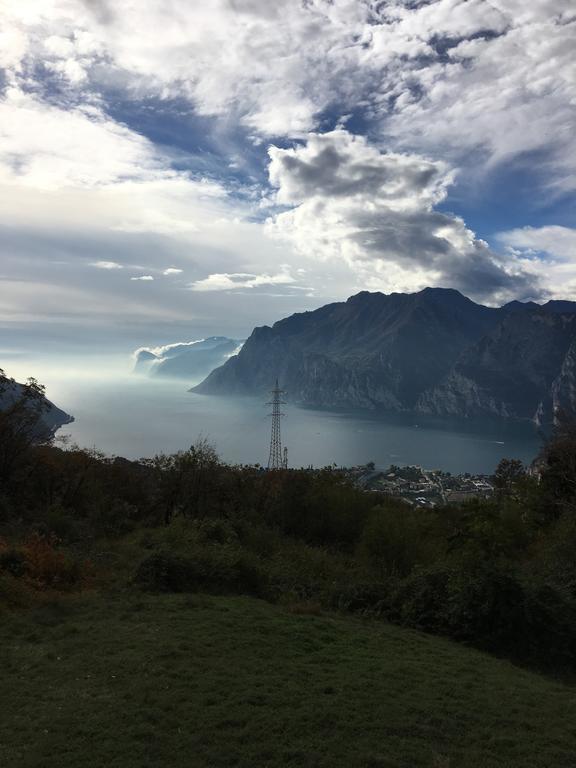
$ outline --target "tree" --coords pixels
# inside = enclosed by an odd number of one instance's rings
[[[526,475],[525,467],[521,461],[516,459],[508,459],[506,458],[501,460],[496,469],[494,475],[494,483],[497,490],[501,495],[513,495],[516,484],[523,479]]]
[[[149,460],[142,460],[144,465],[152,467],[157,474],[158,482],[159,504],[162,510],[165,524],[169,524],[176,513],[192,517],[202,517],[206,512],[221,470],[221,463],[214,447],[206,438],[200,437],[188,451],[180,451],[171,455],[160,454]]]
[[[33,445],[46,445],[53,441],[53,433],[42,417],[50,410],[50,404],[45,397],[45,387],[33,378],[29,378],[25,384],[19,384],[13,379],[7,377],[2,369],[0,369],[0,480],[8,481],[17,468],[25,459]]]
[[[541,467],[541,501],[547,508],[547,516],[556,517],[567,511],[573,514],[576,513],[576,420],[563,417],[557,426],[553,434],[544,447],[538,462]]]

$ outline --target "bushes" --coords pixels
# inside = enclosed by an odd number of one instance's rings
[[[140,538],[141,545],[153,551],[139,565],[133,581],[142,588],[153,591],[248,594],[291,605],[308,604],[379,617],[414,628],[447,636],[511,658],[541,665],[573,666],[576,662],[576,607],[568,594],[540,580],[534,583],[522,575],[524,564],[511,559],[508,549],[487,545],[492,536],[500,538],[503,524],[493,509],[480,506],[447,514],[391,504],[374,509],[367,521],[355,555],[298,541],[262,525],[254,527],[243,521],[218,518],[202,520],[177,519],[170,526],[150,530]]]
[[[145,590],[159,592],[190,592],[203,591],[219,594],[246,594],[256,596],[265,596],[267,581],[263,571],[255,559],[240,551],[222,547],[216,548],[212,547],[204,550],[199,550],[192,555],[184,557],[166,553],[155,553],[140,563],[133,582]]]
[[[434,515],[430,511],[413,509],[402,503],[389,502],[386,506],[380,506],[373,509],[363,530],[358,547],[358,555],[379,577],[396,576],[405,576],[417,565],[431,561],[437,554],[438,544],[433,533]]]
[[[550,656],[574,664],[576,585],[575,465],[572,437],[564,437],[546,452],[541,486],[528,478],[517,479],[512,464],[500,468],[502,493],[492,501],[479,500],[456,507],[416,509],[396,499],[360,491],[337,470],[264,472],[251,467],[230,467],[220,462],[210,445],[202,441],[188,451],[139,462],[108,458],[95,452],[32,445],[26,453],[26,465],[4,485],[0,499],[0,531],[19,544],[0,546],[0,575],[8,604],[24,601],[25,593],[64,592],[83,588],[91,570],[71,554],[75,547],[107,554],[117,551],[104,583],[123,588],[133,563],[142,560],[133,579],[142,588],[155,591],[243,593],[296,605],[322,606],[382,617],[519,658],[546,661]]]
[[[25,608],[31,606],[34,602],[34,593],[24,581],[12,575],[8,572],[0,570],[0,615],[4,609],[10,609]]]
[[[552,583],[565,590],[576,600],[576,519],[571,515],[564,515],[560,519],[549,525],[546,536],[540,536],[533,549],[533,555],[529,567],[530,573],[544,583]]]
[[[398,585],[391,599],[391,618],[418,629],[448,636],[456,640],[464,641],[484,649],[524,661],[550,666],[561,665],[572,666],[576,661],[576,606],[560,590],[544,585],[535,585],[521,580],[513,573],[493,565],[473,567],[469,569],[443,565],[416,571]]]
[[[57,548],[57,540],[52,536],[43,536],[35,532],[29,536],[21,543],[11,547],[5,542],[0,542],[0,574],[6,575],[23,580],[32,589],[40,591],[45,590],[68,591],[80,588],[86,584],[90,577],[90,564],[86,562],[80,562]]]
[[[16,577],[24,576],[27,570],[27,562],[23,553],[15,549],[7,549],[0,552],[0,572]]]

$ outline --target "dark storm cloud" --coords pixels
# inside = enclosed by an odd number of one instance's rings
[[[454,287],[477,299],[538,298],[542,295],[539,279],[511,257],[505,263],[456,216],[435,210],[435,205],[444,199],[452,177],[445,165],[417,156],[381,152],[362,137],[355,137],[342,129],[328,134],[311,135],[306,143],[291,149],[270,148],[270,179],[278,189],[277,201],[293,208],[271,218],[270,227],[279,236],[290,239],[302,252],[324,254],[329,259],[342,258],[357,268],[359,274],[375,283],[380,279],[386,288],[389,274],[404,289],[415,288],[422,284]]]
[[[400,193],[408,193],[432,186],[434,182],[442,181],[444,175],[441,166],[421,159],[419,163],[413,162],[405,168],[403,173],[399,176],[397,159],[387,160],[386,155],[381,155],[380,162],[372,164],[355,159],[353,152],[339,150],[336,146],[327,145],[321,148],[315,156],[304,159],[292,154],[283,154],[278,156],[278,162],[281,167],[278,173],[291,176],[294,188],[298,190],[299,199],[303,200],[321,190],[323,194],[334,196],[353,196],[359,194],[375,195],[394,198]]]

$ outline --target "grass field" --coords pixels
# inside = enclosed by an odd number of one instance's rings
[[[130,593],[108,598],[92,596],[0,617],[0,765],[4,768],[169,768],[311,766],[327,768],[418,768],[573,768],[576,764],[576,690],[454,643],[380,623],[342,617],[301,615],[252,599]]]

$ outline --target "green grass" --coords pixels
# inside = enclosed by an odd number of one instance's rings
[[[380,623],[342,617],[293,615],[280,607],[251,599],[172,595],[153,596],[130,593],[123,596],[74,598],[51,607],[2,615],[0,630],[0,766],[6,768],[167,768],[312,766],[330,768],[419,768],[572,768],[576,763],[576,690],[451,642]]]

